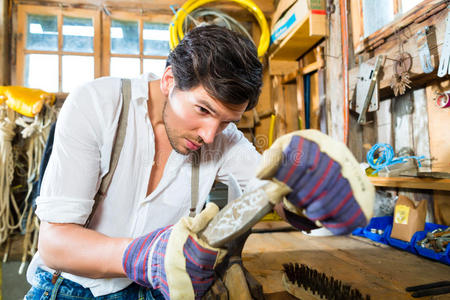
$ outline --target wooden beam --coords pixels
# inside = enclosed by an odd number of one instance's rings
[[[298,66],[298,62],[294,60],[278,60],[272,59],[270,60],[269,61],[269,71],[270,75],[287,75],[298,71],[299,67]]]
[[[414,189],[422,189],[439,190],[450,191],[450,179],[439,179],[429,178],[407,177],[369,177],[370,180],[375,186],[382,187],[411,188]]]
[[[58,5],[61,3],[70,6],[94,6],[101,7],[106,6],[111,9],[134,10],[144,10],[145,13],[152,12],[163,13],[173,15],[173,13],[170,7],[172,5],[176,8],[180,7],[187,1],[183,0],[173,0],[169,2],[161,0],[150,1],[134,0],[62,0],[26,0],[27,4],[52,5]],[[213,5],[216,8],[227,11],[230,13],[241,13],[246,11],[246,9],[236,3],[232,3],[221,3],[219,4],[215,3],[201,7],[204,7]],[[274,9],[273,1],[254,0],[255,3],[268,18],[273,13]],[[16,3],[22,3],[26,1],[20,0],[12,0]]]
[[[339,5],[339,1],[334,1],[336,8],[336,12],[330,15],[329,20],[329,38],[326,39],[326,76],[326,89],[327,113],[329,117],[327,124],[328,128],[328,134],[335,139],[342,141],[344,140],[344,133],[343,126],[344,122],[343,109],[343,103],[344,95],[342,79],[342,63],[341,30],[339,13],[340,9]]]

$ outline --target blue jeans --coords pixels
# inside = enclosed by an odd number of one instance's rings
[[[25,297],[26,300],[81,300],[85,299],[94,300],[92,299],[101,300],[123,299],[138,300],[163,300],[164,298],[162,294],[157,290],[146,288],[135,283],[133,283],[126,288],[115,293],[98,297],[94,297],[89,288],[85,288],[80,285],[79,284],[59,276],[55,284],[51,283],[52,274],[39,268],[38,268],[34,276],[37,284],[30,289]]]

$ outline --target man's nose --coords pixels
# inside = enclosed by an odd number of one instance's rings
[[[213,142],[219,128],[220,122],[216,120],[213,120],[209,122],[205,122],[199,130],[198,133],[201,138],[204,142],[205,144],[209,144]]]

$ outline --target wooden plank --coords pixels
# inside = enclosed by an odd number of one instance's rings
[[[273,140],[274,142],[277,138],[286,133],[286,115],[284,95],[282,81],[282,77],[278,75],[272,77],[272,91],[274,102],[274,107],[276,118],[276,127],[275,131],[276,135]]]
[[[394,248],[378,247],[372,242],[359,240],[346,236],[326,236],[316,237],[304,235],[299,232],[291,232],[287,233],[277,233],[255,234],[250,235],[245,245],[242,256],[244,265],[248,270],[263,286],[265,296],[272,297],[279,297],[285,292],[281,282],[282,263],[296,262],[305,264],[310,267],[342,281],[360,290],[361,293],[370,295],[372,299],[412,299],[404,287],[449,279],[450,273],[450,268],[446,265],[423,258]],[[446,295],[435,297],[435,299],[446,299]],[[403,276],[398,276],[400,269]]]
[[[325,84],[325,71],[322,67],[317,71],[318,73],[318,82],[319,88],[318,86],[319,94],[319,107],[320,105],[319,120],[320,124],[319,127],[320,131],[326,134],[327,134],[327,118],[326,105]]]
[[[341,32],[339,13],[339,1],[334,1],[335,7],[335,12],[329,16],[329,38],[326,39],[326,48],[325,52],[326,62],[326,91],[327,103],[329,103],[329,111],[328,134],[332,137],[340,141],[344,140],[344,132],[342,124],[344,124],[343,113],[343,103],[344,95],[342,79],[342,61]]]
[[[169,5],[172,5],[176,8],[180,7],[187,1],[183,0],[172,0],[169,4],[165,1],[160,0],[156,1],[126,0],[64,0],[65,5],[77,5],[81,6],[83,5],[100,7],[107,6],[108,8],[119,9],[129,9],[138,10],[143,9],[145,13],[151,12],[164,13],[170,15],[174,15]],[[254,0],[255,3],[266,16],[270,16],[273,13],[274,9],[273,1]],[[241,6],[231,3],[226,4],[221,4],[219,8],[230,11],[229,12],[240,13],[244,10]],[[44,4],[46,3],[56,5],[62,2],[59,0],[27,0],[28,3]],[[22,0],[14,0],[14,4],[20,3]],[[218,8],[217,4],[214,8]]]
[[[363,145],[362,138],[362,134],[363,130],[362,126],[357,123],[357,118],[359,117],[355,114],[351,113],[350,115],[349,113],[349,129],[350,127],[348,138],[348,143],[347,145],[355,157],[358,162],[361,162],[366,161],[365,156],[364,158],[362,143]]]
[[[378,143],[384,143],[388,144],[393,145],[393,131],[392,122],[391,105],[392,99],[388,99],[379,102],[379,109],[375,113],[375,117],[377,125],[377,129]]]
[[[305,107],[304,86],[304,81],[303,74],[299,73],[297,76],[296,80],[297,84],[297,102],[299,117],[299,129],[305,129]],[[303,65],[301,60],[299,63],[299,68],[302,68]]]
[[[418,157],[423,155],[427,160],[423,160],[421,163],[421,167],[417,167],[420,172],[431,172],[430,149],[429,139],[428,124],[427,98],[425,89],[418,89],[413,92],[413,101],[414,105],[413,118],[413,138],[415,153]]]
[[[310,88],[310,128],[313,129],[320,129],[320,104],[319,89],[318,72],[316,72],[311,75]]]
[[[353,46],[356,49],[363,38],[364,34],[364,26],[362,10],[362,0],[353,0],[355,1],[350,1],[350,13],[351,21],[349,22],[352,26]]]
[[[403,50],[412,55],[412,66],[410,72],[410,78],[413,82],[411,86],[413,90],[424,86],[428,83],[436,79],[436,72],[439,62],[439,53],[441,53],[445,32],[447,12],[445,9],[435,15],[418,24],[414,23],[411,24],[397,35],[392,35],[382,43],[376,49],[366,51],[371,57],[375,57],[380,54],[384,54],[389,58],[394,59],[398,56],[399,48],[399,38],[403,43]],[[419,54],[417,49],[416,32],[426,26],[432,26],[433,30],[428,37],[428,41],[431,54],[433,55],[432,59],[435,67],[433,72],[429,74],[424,73],[420,61]],[[393,97],[393,91],[390,86],[392,78],[394,74],[394,65],[395,61],[387,59],[379,75],[379,92],[381,99]],[[352,87],[356,85],[359,69],[358,65],[349,71],[349,86]]]
[[[300,129],[298,127],[298,116],[297,93],[297,84],[286,84],[283,85],[285,105],[286,130],[287,133]]]
[[[263,72],[263,84],[261,92],[258,103],[256,107],[257,112],[260,117],[260,122],[255,127],[255,135],[254,144],[257,150],[261,153],[268,147],[268,136],[270,124],[270,114],[265,118],[261,118],[261,113],[273,110],[273,99],[271,93],[271,76],[267,67]]]
[[[428,115],[428,127],[430,142],[430,152],[432,159],[432,172],[443,172],[450,173],[450,144],[448,141],[448,134],[450,126],[450,109],[447,108],[443,109],[437,106],[433,100],[436,96],[435,91],[443,92],[450,89],[450,81],[447,81],[439,83],[434,83],[426,88],[426,92]]]
[[[298,62],[294,60],[293,61],[285,60],[278,60],[272,59],[270,60],[269,61],[269,69],[270,75],[287,75],[291,73],[299,71],[298,70]]]
[[[270,122],[270,118],[263,118],[265,119],[261,119],[259,125],[255,127],[255,137],[253,143],[255,147],[258,152],[263,153],[268,147],[269,134]]]
[[[398,97],[393,100],[394,134],[394,142],[393,149],[394,147],[395,156],[403,156],[414,155],[413,135],[412,122],[413,105],[411,97],[411,93],[405,93],[407,94]],[[406,173],[411,175],[415,175],[417,173],[414,169],[409,171],[403,171],[402,174]]]
[[[367,154],[373,145],[376,144],[378,139],[377,134],[377,124],[372,121],[367,124],[362,126],[362,143],[360,146],[362,149],[362,153],[363,157],[362,161],[367,161],[366,158]],[[348,131],[352,130],[350,127]]]
[[[407,188],[420,189],[441,190],[450,191],[450,179],[437,179],[429,178],[407,177],[369,177],[369,180],[376,186],[384,187],[388,187]]]

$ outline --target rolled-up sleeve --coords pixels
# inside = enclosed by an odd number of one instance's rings
[[[59,223],[71,223],[84,224],[91,212],[94,203],[93,199],[98,188],[100,173],[100,152],[104,131],[104,119],[94,103],[96,96],[91,86],[85,85],[77,89],[67,97],[58,117],[52,153],[45,172],[39,196],[36,201],[37,205],[36,214],[43,221]]]

